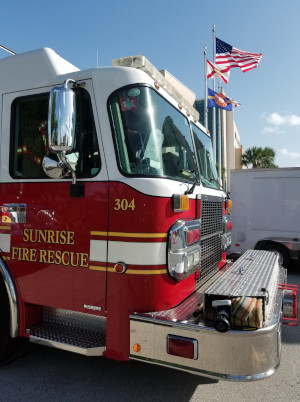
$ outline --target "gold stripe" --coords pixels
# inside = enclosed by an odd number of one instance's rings
[[[130,269],[125,272],[127,274],[148,275],[166,274],[167,273],[167,269],[155,270],[130,270]]]
[[[2,258],[5,260],[10,260],[10,257],[8,256],[3,256]]]
[[[167,237],[167,233],[135,233],[115,232],[106,232],[96,231],[92,231],[91,230],[90,235],[99,236],[121,237],[142,238],[163,238]]]
[[[165,274],[167,273],[167,269],[155,270],[134,270],[130,269],[125,272],[127,274],[146,275],[150,275]],[[106,268],[105,267],[95,266],[89,266],[90,271],[91,270],[94,270],[104,272],[106,271]],[[116,273],[114,269],[114,268],[109,267],[111,268],[107,268],[107,271],[113,273]]]
[[[89,269],[91,270],[95,270],[104,272],[106,271],[106,267],[95,266],[91,266],[90,264]]]
[[[0,226],[0,230],[11,230],[11,226]]]
[[[92,231],[91,230],[90,235],[99,236],[107,236],[108,234],[107,232],[97,231]]]

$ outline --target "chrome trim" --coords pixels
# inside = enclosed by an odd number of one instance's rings
[[[225,201],[225,197],[224,196],[220,196],[204,194],[197,194],[197,199],[201,199],[203,201],[210,201],[219,202],[223,202]]]
[[[29,338],[30,342],[36,343],[81,354],[88,356],[102,356],[106,348],[106,318],[101,316],[61,309],[57,309],[49,307],[43,307],[43,321],[27,329],[27,333],[31,336]]]
[[[14,283],[13,282],[11,276],[4,263],[1,257],[0,259],[0,273],[2,276],[4,281],[8,296],[10,308],[10,334],[12,338],[16,338],[19,334],[18,333],[19,327],[18,323],[19,309],[17,300],[17,296]]]
[[[173,207],[173,211],[176,212],[182,212],[181,205],[181,194],[173,194],[173,202],[172,200]]]
[[[68,83],[75,83],[74,79],[66,79],[63,86],[61,86],[52,88],[50,94],[48,116],[48,145],[50,152],[59,153],[67,153],[71,152],[74,146],[74,142],[76,121],[76,99],[74,91],[68,88]]]
[[[201,286],[205,282],[219,270],[219,262],[222,261],[222,253],[223,251],[222,246],[223,220],[223,208],[224,198],[210,195],[201,195],[201,239],[200,243],[201,247],[201,268],[200,277],[197,281],[197,286]]]
[[[200,237],[201,239],[201,220],[199,219],[189,221],[181,220],[176,221],[170,229],[168,237],[168,272],[172,278],[178,281],[184,279],[193,273],[200,269],[200,258],[201,254],[200,239],[189,245],[188,242],[188,233],[190,230],[199,229]],[[193,262],[189,266],[189,258]]]
[[[124,274],[127,270],[127,265],[123,262],[119,262],[115,264],[114,267],[115,272],[120,274]],[[120,271],[117,271],[117,267],[118,265],[122,266],[122,271],[118,272]]]
[[[52,153],[50,153],[45,155],[42,161],[42,165],[43,169],[47,176],[53,179],[61,179],[69,175],[70,174],[70,170],[66,163],[61,159],[61,155]]]
[[[186,372],[193,374],[210,378],[218,380],[226,380],[240,382],[253,381],[267,378],[274,374],[278,368],[279,364],[273,368],[265,372],[252,375],[239,375],[223,374],[200,369],[194,369],[183,366],[176,364],[168,363],[157,360],[153,360],[148,358],[143,358],[131,355],[130,354],[130,359],[147,363],[159,365],[165,367],[171,368]]]
[[[86,309],[96,311],[102,311],[102,308],[98,306],[84,304],[83,306],[85,310]]]
[[[175,323],[171,326],[146,322],[131,320],[130,359],[147,361],[152,363],[175,368],[185,371],[214,378],[229,379],[237,381],[253,380],[270,376],[280,364],[280,353],[281,347],[280,343],[281,321],[280,305],[270,326],[254,331],[229,331],[225,333],[217,332],[214,328],[191,325],[186,326]],[[167,354],[165,347],[166,338],[168,334],[192,337],[198,341],[198,358],[193,360]],[[133,343],[139,343],[142,350],[136,354],[133,350]]]
[[[90,348],[83,348],[73,345],[63,343],[51,340],[41,338],[34,336],[30,335],[30,342],[37,344],[55,348],[87,356],[103,356],[104,353],[106,349],[106,346]]]
[[[279,289],[276,296],[273,310],[270,321],[263,328],[251,331],[231,330],[225,333],[220,333],[206,322],[193,316],[203,301],[203,287],[200,292],[196,292],[180,305],[164,312],[156,312],[145,314],[138,313],[130,315],[130,359],[144,361],[193,373],[218,379],[225,379],[235,381],[247,381],[265,378],[273,374],[280,364],[282,316],[282,301],[283,291]],[[198,358],[194,360],[166,354],[166,340],[168,335],[193,338],[198,341]],[[133,347],[135,343],[141,344],[141,352],[134,352]]]

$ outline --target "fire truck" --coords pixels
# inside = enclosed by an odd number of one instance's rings
[[[0,59],[0,137],[0,193],[1,201],[0,248],[0,354],[7,357],[17,338],[23,337],[35,343],[91,356],[100,356],[121,361],[136,360],[160,365],[218,379],[249,380],[267,377],[275,371],[280,361],[282,323],[296,326],[298,318],[298,288],[287,284],[286,272],[278,263],[278,258],[273,252],[249,250],[236,262],[226,261],[226,249],[231,245],[231,202],[220,185],[216,172],[209,133],[198,122],[197,112],[144,56],[134,56],[113,60],[113,66],[81,71],[48,48],[37,50]]]

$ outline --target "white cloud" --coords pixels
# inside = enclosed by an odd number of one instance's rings
[[[264,127],[262,131],[263,134],[277,133],[282,132],[278,127],[274,127],[266,126],[268,127]]]
[[[270,124],[274,126],[299,126],[300,124],[300,116],[294,115],[281,115],[278,113],[272,113],[268,115],[266,115],[266,121]]]
[[[280,149],[280,154],[290,159],[296,159],[300,157],[300,153],[295,152],[291,151],[286,150],[288,149],[282,148],[284,149]]]
[[[263,116],[266,121],[269,125],[263,128],[262,132],[263,134],[276,133],[282,133],[283,131],[279,129],[279,128],[300,126],[300,116],[298,115],[291,114],[291,115],[286,114],[282,114],[282,115],[276,112],[269,114],[265,113]]]

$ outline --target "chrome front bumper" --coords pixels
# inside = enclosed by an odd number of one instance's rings
[[[217,332],[214,327],[208,325],[203,321],[193,320],[193,313],[203,301],[203,290],[200,289],[178,306],[165,312],[156,312],[144,314],[135,313],[130,316],[130,358],[132,359],[165,366],[216,379],[225,379],[235,381],[245,381],[265,378],[274,373],[280,362],[281,346],[282,302],[282,290],[277,291],[272,318],[265,327],[255,330],[231,330],[225,333]],[[188,358],[171,355],[167,350],[167,340],[169,335],[193,339],[197,348],[196,359]]]

